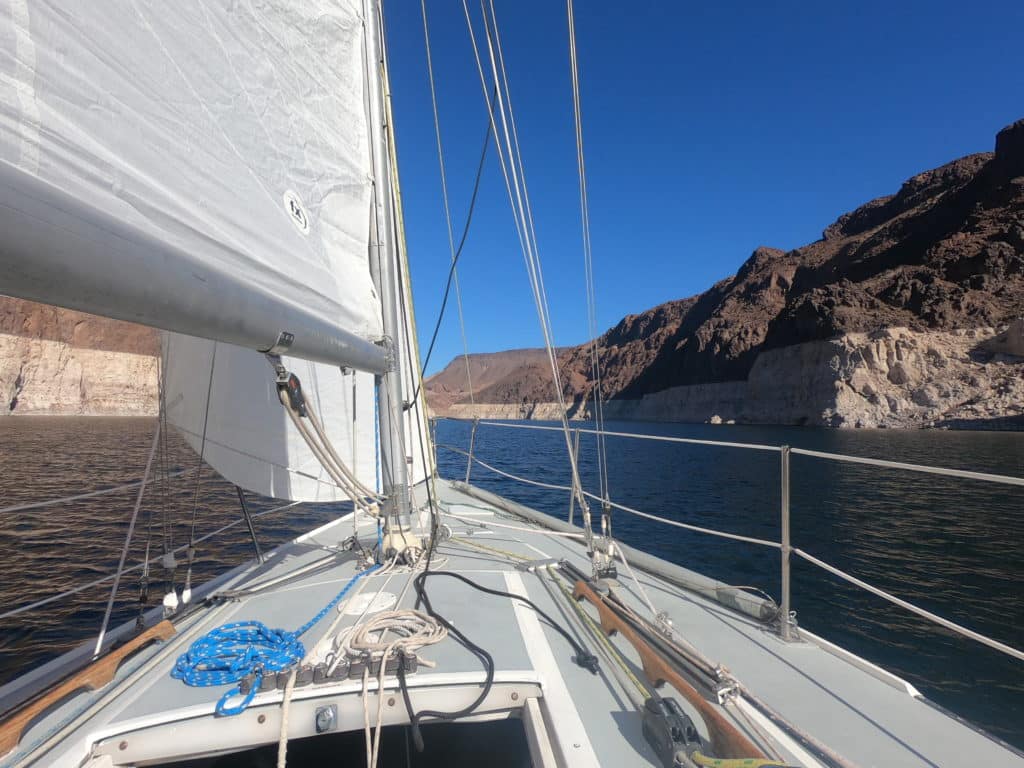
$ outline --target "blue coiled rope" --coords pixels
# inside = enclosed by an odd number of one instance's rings
[[[380,569],[381,565],[374,565],[366,570],[356,573],[336,596],[316,615],[296,631],[273,629],[258,621],[232,622],[216,628],[194,642],[187,651],[179,657],[171,673],[172,677],[194,687],[204,687],[237,684],[219,699],[216,706],[216,715],[230,716],[242,713],[250,703],[259,689],[264,674],[284,671],[299,663],[307,651],[299,638],[328,614],[346,595],[360,578]],[[227,707],[228,699],[241,693],[238,683],[249,675],[256,675],[253,683],[242,701],[237,706]]]

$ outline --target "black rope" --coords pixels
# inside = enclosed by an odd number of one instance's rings
[[[425,590],[426,579],[430,576],[446,576],[456,579],[481,592],[522,602],[532,609],[567,640],[576,653],[572,660],[578,665],[594,674],[598,673],[598,658],[581,645],[573,636],[538,606],[526,597],[512,593],[485,587],[460,574],[448,571],[425,571],[416,577],[413,583],[417,596],[417,604],[422,603],[426,613],[443,625],[458,642],[481,660],[486,674],[483,688],[475,700],[468,706],[455,712],[445,712],[430,710],[414,711],[408,691],[402,664],[398,665],[397,675],[404,702],[409,716],[413,739],[418,752],[423,752],[424,745],[419,726],[421,719],[428,717],[449,721],[466,717],[476,710],[489,694],[494,681],[494,661],[492,656],[483,648],[474,643],[433,608]]]
[[[425,377],[425,373],[434,348],[445,312],[451,289],[456,266],[466,243],[473,215],[489,145],[492,134],[493,111],[496,95],[496,87],[489,106],[490,113],[485,136],[469,206],[465,223],[459,244],[453,256],[448,274],[443,298],[426,356],[423,360],[421,382]],[[415,402],[419,394],[420,384],[418,383],[410,402]]]

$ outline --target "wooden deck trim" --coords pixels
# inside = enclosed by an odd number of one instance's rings
[[[645,675],[656,688],[667,682],[695,707],[706,724],[711,742],[718,758],[754,758],[767,759],[766,755],[732,724],[686,680],[680,674],[669,662],[654,649],[607,605],[602,597],[597,594],[584,581],[577,581],[572,595],[578,600],[586,599],[597,608],[602,628],[606,634],[611,635],[618,632],[629,641],[639,655]]]
[[[18,746],[25,730],[38,716],[71,695],[83,689],[95,690],[103,687],[111,682],[121,664],[131,655],[153,641],[167,641],[177,632],[171,621],[163,620],[124,644],[102,656],[84,668],[66,678],[59,684],[28,702],[0,721],[0,757]]]

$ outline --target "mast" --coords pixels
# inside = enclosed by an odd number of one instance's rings
[[[366,36],[367,96],[374,182],[371,221],[370,264],[371,276],[381,301],[384,342],[388,350],[388,368],[380,377],[377,390],[383,488],[386,497],[389,540],[384,549],[404,550],[404,537],[400,532],[408,530],[410,524],[409,461],[403,430],[404,407],[401,342],[404,330],[399,311],[399,273],[395,232],[389,156],[391,151],[384,101],[385,66],[382,42],[382,8],[379,0],[364,0],[364,27]]]

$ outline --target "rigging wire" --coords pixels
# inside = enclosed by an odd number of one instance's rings
[[[500,43],[496,44],[497,34],[497,23],[491,6],[491,20],[487,19],[487,9],[481,0],[481,9],[484,14],[488,50],[502,130],[499,134],[493,108],[491,112],[492,129],[495,133],[496,147],[529,279],[551,369],[573,480],[573,490],[580,504],[589,548],[593,542],[589,506],[583,494],[576,458],[572,450],[572,442],[561,381],[561,377],[552,339],[550,318],[537,249],[536,234],[523,175],[523,168],[517,133],[512,115],[507,76],[503,60],[499,76]],[[463,0],[464,13],[485,99],[489,90],[467,0]],[[499,45],[498,60],[495,56],[495,45]],[[503,151],[499,137],[503,139],[506,146]],[[490,32],[493,23],[495,33]]]
[[[514,161],[512,177],[521,185],[520,207],[524,214],[526,240],[529,245],[535,296],[559,405],[563,431],[575,479],[579,481],[577,463],[572,448],[561,377],[553,342],[552,325],[541,265],[533,214],[529,196],[508,78],[506,70],[493,0],[489,4],[490,15],[489,21],[483,0],[481,0],[493,77],[498,81],[498,71],[495,67],[495,51],[497,55],[497,65],[500,70],[506,108],[502,115],[504,132],[510,158]],[[508,131],[511,126],[511,139]]]
[[[511,99],[511,91],[508,78],[493,0],[489,1],[489,16],[483,0],[480,3],[484,18],[493,76],[497,81],[497,72],[494,68],[496,52],[507,109],[507,118],[511,131],[510,157],[514,160],[522,190],[522,200],[525,205],[526,221],[535,264],[534,271],[542,300],[541,307],[546,324],[546,332],[550,335],[552,326],[540,258],[534,219],[526,179],[516,121]],[[559,375],[555,373],[554,378],[560,394],[564,394],[560,385]],[[553,350],[549,349],[549,355],[554,355]],[[506,127],[506,140],[508,135]]]
[[[149,504],[147,510],[146,535],[146,543],[139,583],[139,612],[136,620],[137,628],[141,630],[144,626],[144,615],[149,593],[149,564],[153,534],[154,504]],[[162,433],[165,425],[163,421],[164,411],[164,394],[162,356],[157,358],[158,413],[157,420]],[[164,468],[163,463],[164,456],[159,449],[162,444],[158,437],[158,454],[157,461],[161,485],[157,487],[162,489],[162,483],[165,479],[164,475],[159,470]],[[165,496],[160,492],[160,501],[162,507],[165,502]]]
[[[168,367],[170,353],[166,343],[167,335],[162,333],[163,348],[161,356],[160,396],[161,444],[160,448],[161,470],[161,482],[160,487],[163,536],[161,544],[161,563],[164,569],[165,595],[175,590],[174,578],[176,566],[173,555],[174,548],[173,505],[170,500],[170,478],[186,470],[172,474],[169,470],[168,419],[166,401],[166,374]],[[201,471],[201,464],[195,471]]]
[[[573,0],[567,0],[569,51],[573,99],[583,245],[589,334],[591,338],[590,350],[591,372],[594,383],[593,398],[597,437],[597,457],[601,495],[606,501],[609,497],[607,455],[604,431],[603,394],[598,343],[598,329],[589,206],[582,128],[582,116]],[[610,523],[604,533],[610,536]],[[610,512],[606,507],[604,514],[610,518]]]
[[[455,265],[457,259],[453,233],[442,142],[436,93],[426,6],[426,0],[421,0],[421,12],[430,89],[442,192],[448,239],[452,262],[451,271],[454,275],[454,281],[467,381],[471,403],[475,405],[474,395],[460,286]]]
[[[120,582],[122,576],[125,570],[124,568],[142,501],[144,496],[160,434],[160,423],[158,419],[153,437],[141,483],[130,520],[111,591],[106,607],[102,624],[97,639],[94,651],[94,658],[100,655]]]
[[[202,469],[204,458],[213,381],[214,381],[216,358],[218,342],[214,340],[211,356],[210,372],[205,407],[201,443],[196,472],[196,481],[193,500],[193,506],[189,538],[189,545],[186,551],[187,563],[187,568],[182,597],[183,602],[188,603],[191,591],[192,568],[195,554],[194,544],[199,495],[202,481]]]
[[[48,507],[120,492],[138,487],[142,481],[133,481],[125,484],[72,495],[23,504],[18,504],[0,508],[1,514]],[[176,477],[193,473],[194,469],[189,470],[181,470],[171,473],[169,477]]]
[[[194,538],[198,501],[201,484],[201,469],[205,454],[205,449],[212,388],[215,372],[216,357],[218,342],[214,340],[211,356],[211,361],[205,407],[200,450],[198,458],[196,483],[194,492],[190,536],[190,543]]]

